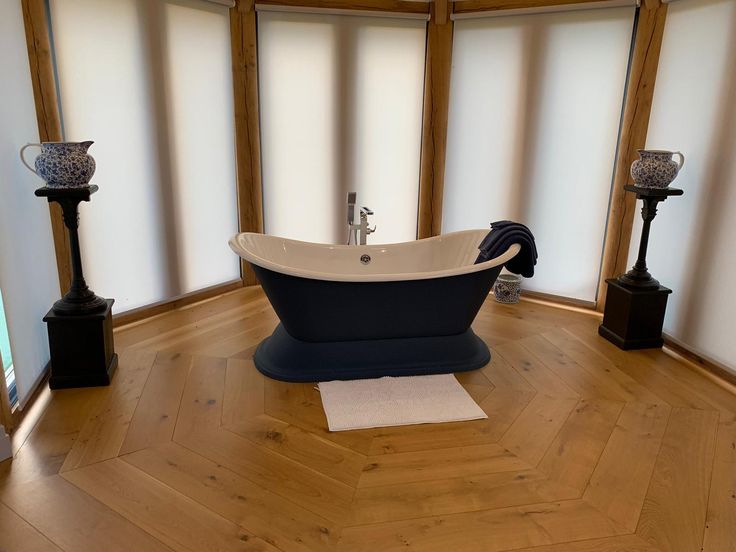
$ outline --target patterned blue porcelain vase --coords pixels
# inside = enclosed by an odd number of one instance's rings
[[[494,283],[493,290],[496,301],[511,304],[518,303],[520,299],[522,277],[518,275],[512,274],[500,274]]]
[[[47,187],[66,188],[87,187],[96,169],[95,159],[86,152],[94,141],[86,141],[84,142],[44,142],[39,144],[33,143],[25,145],[20,151],[21,160],[27,168],[46,181]],[[42,153],[35,159],[35,169],[29,165],[24,158],[23,154],[26,149],[33,146],[40,148]]]
[[[684,163],[684,157],[682,153],[662,150],[638,150],[640,158],[632,163],[630,171],[632,178],[637,186],[649,188],[667,188],[677,175]],[[676,162],[672,159],[673,156],[678,156],[680,160]]]

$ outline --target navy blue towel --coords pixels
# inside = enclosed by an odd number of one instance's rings
[[[478,247],[480,252],[474,264],[481,263],[492,259],[502,254],[513,244],[519,244],[521,248],[518,254],[504,264],[505,268],[511,272],[529,278],[534,275],[534,268],[538,257],[534,237],[530,231],[525,225],[511,221],[504,220],[491,223],[491,230]]]

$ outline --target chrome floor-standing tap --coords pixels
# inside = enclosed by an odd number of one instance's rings
[[[347,244],[366,245],[367,241],[367,236],[376,231],[376,227],[369,228],[368,223],[368,216],[373,215],[373,211],[369,208],[364,206],[360,208],[359,224],[355,224],[355,207],[357,196],[357,192],[348,192],[347,201],[347,220],[349,232]]]

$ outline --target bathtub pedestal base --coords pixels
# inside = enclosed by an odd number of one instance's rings
[[[469,329],[461,334],[450,336],[335,342],[306,342],[295,339],[279,324],[273,334],[258,345],[254,358],[255,365],[261,373],[274,379],[292,382],[309,382],[374,378],[386,376],[403,376],[447,373],[467,371],[480,368],[490,361],[490,353],[486,344]]]

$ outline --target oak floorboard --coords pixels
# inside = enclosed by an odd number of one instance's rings
[[[277,552],[276,548],[224,518],[149,476],[131,465],[116,458],[64,473],[64,478],[161,541],[174,550],[200,552],[247,551],[252,552]]]
[[[255,349],[261,341],[272,334],[279,321],[275,314],[271,311],[266,311],[246,330],[235,334],[224,339],[220,338],[213,342],[205,346],[200,346],[196,348],[197,354],[230,358],[243,352],[251,349]]]
[[[553,500],[562,500],[578,498],[580,493],[575,489],[563,487],[549,480],[543,473],[533,469],[525,469],[512,472],[503,472],[420,482],[358,488],[352,504],[352,516],[349,525],[357,525],[451,514],[512,506],[528,505]]]
[[[641,386],[636,388],[640,395],[636,402],[655,403],[665,402],[674,407],[710,410],[714,409],[712,405],[699,397],[688,388],[666,374],[662,374],[653,368],[653,362],[646,358],[621,350],[611,343],[596,334],[592,334],[583,328],[573,326],[564,328],[563,332],[579,339],[586,347],[582,350],[570,347],[566,351],[567,355],[578,354],[585,354],[590,360],[608,367],[612,376],[620,378],[620,373],[624,373],[628,378],[636,381]],[[554,336],[554,332],[542,334],[551,341]],[[642,387],[646,389],[646,394],[651,395],[648,399],[642,392]]]
[[[464,446],[427,451],[406,452],[371,456],[365,459],[360,480],[360,487],[367,487],[427,481],[452,477],[461,477],[501,472],[507,472],[527,469],[529,465],[498,444]]]
[[[371,430],[373,434],[367,453],[372,456],[384,454],[405,453],[423,451],[433,451],[449,448],[490,444],[495,444],[511,423],[500,417],[491,417],[488,411],[484,406],[496,390],[494,390],[480,405],[489,416],[489,419],[482,419],[459,423],[452,422],[436,424],[429,424],[410,426],[384,427]]]
[[[544,332],[542,337],[564,352],[566,356],[574,361],[587,370],[601,375],[609,380],[611,386],[620,387],[624,393],[630,394],[635,402],[650,404],[667,404],[667,402],[650,388],[640,382],[618,367],[616,363],[596,349],[597,345],[607,349],[615,356],[619,350],[614,346],[597,335],[596,331],[586,326],[575,326],[575,333],[568,331],[571,327],[558,328]],[[611,346],[616,352],[606,347]],[[601,343],[602,339],[606,343]]]
[[[117,456],[123,443],[143,389],[156,356],[155,351],[141,350],[125,350],[119,354],[119,364],[115,376],[115,385],[106,388],[106,397],[100,401],[83,426],[73,446],[65,459],[60,471],[62,472]]]
[[[366,462],[366,457],[359,453],[284,422],[265,415],[261,415],[239,423],[230,425],[225,428],[253,443],[297,462],[329,477],[353,487],[357,486]]]
[[[54,475],[27,483],[9,487],[0,495],[0,499],[27,522],[65,551],[72,552],[128,552],[135,550],[150,552],[170,551],[171,549],[137,526],[58,475]]]
[[[189,355],[178,353],[158,353],[134,413],[119,453],[123,454],[171,441],[185,384],[193,360]]]
[[[263,414],[265,410],[265,377],[256,368],[253,360],[234,359],[230,358],[227,363],[223,402],[222,425],[229,425],[248,421],[252,417]]]
[[[703,539],[714,454],[718,417],[718,412],[676,408],[672,411],[642,509],[636,533],[646,541],[668,552],[688,552],[700,549]]]
[[[457,373],[455,376],[458,381],[473,399],[477,402],[481,401],[495,388],[481,370],[473,370],[473,371]]]
[[[173,437],[180,433],[185,434],[215,430],[221,426],[223,409],[227,360],[213,357],[194,357],[184,389]]]
[[[565,382],[568,386],[582,397],[601,398],[617,401],[627,402],[635,400],[635,396],[620,385],[608,375],[605,371],[587,370],[569,357],[560,349],[539,334],[523,339],[519,343],[534,355],[546,366]]]
[[[719,423],[716,439],[716,446],[707,512],[703,548],[703,552],[714,552],[736,550],[736,421],[728,421]]]
[[[340,522],[348,515],[354,489],[347,485],[313,470],[299,463],[249,442],[226,430],[221,429],[196,433],[176,435],[176,442],[225,467],[331,521]]]
[[[497,303],[492,296],[484,304],[483,309],[493,315],[503,316],[509,325],[513,325],[516,320],[521,320],[551,329],[572,324],[588,325],[595,330],[602,320],[598,312],[592,311],[584,311],[567,309],[547,304],[543,304],[533,299],[529,299],[522,294],[521,303],[515,304]]]
[[[661,550],[643,541],[635,535],[625,535],[573,542],[567,542],[553,545],[520,549],[515,549],[514,552],[662,552]]]
[[[577,404],[537,467],[553,481],[565,487],[576,489],[581,496],[596,465],[612,433],[624,405],[623,403],[602,399],[583,399]]]
[[[551,370],[538,358],[522,345],[523,339],[512,343],[505,343],[494,349],[512,366],[540,393],[556,398],[578,398],[581,396],[563,381],[556,373]]]
[[[61,552],[62,549],[57,546],[31,525],[4,504],[0,503],[0,551],[7,552]]]
[[[651,367],[660,373],[677,381],[698,397],[709,404],[714,410],[718,410],[721,414],[721,420],[736,419],[736,393],[729,390],[709,379],[702,374],[676,359],[661,350],[642,350],[635,352],[635,357],[646,358]]]
[[[273,319],[273,312],[270,306],[265,300],[262,300],[247,306],[238,312],[238,316],[233,316],[205,325],[194,326],[190,331],[171,336],[165,340],[159,338],[156,349],[167,352],[183,352],[195,355],[210,356],[205,352],[212,347],[228,339],[259,327],[263,324]]]
[[[122,457],[123,460],[223,517],[235,523],[282,550],[300,552],[333,548],[338,538],[338,527],[333,523],[262,487],[214,462],[174,443],[144,450]]]
[[[321,437],[353,450],[362,454],[369,454],[376,430],[371,429],[337,432],[332,432],[328,430],[327,420],[323,409],[320,395],[315,384],[310,383],[300,384],[287,383],[266,378],[264,382],[265,388],[265,413],[273,417],[313,433]]]
[[[523,393],[537,394],[535,388],[516,370],[500,355],[496,354],[493,350],[489,363],[480,370],[495,388],[510,389]]]
[[[185,334],[196,330],[197,326],[231,318],[248,309],[253,309],[252,304],[265,301],[265,295],[259,287],[248,287],[214,298],[167,312],[142,321],[115,329],[115,342],[118,349],[122,350],[131,347],[157,349],[157,345],[175,335]]]
[[[61,468],[68,453],[74,445],[83,426],[87,421],[91,413],[108,394],[106,388],[94,388],[92,389],[68,389],[53,391],[50,403],[12,460],[0,463],[0,489],[7,485],[30,481],[39,478],[57,474]]]
[[[635,530],[666,427],[671,409],[665,405],[630,403],[624,407],[582,497],[630,532]]]
[[[501,445],[533,466],[538,464],[578,402],[576,398],[554,398],[539,394],[534,397],[526,408],[499,441]]]
[[[617,535],[620,531],[610,520],[582,500],[574,500],[497,509],[350,527],[343,529],[340,550],[355,552],[413,550],[425,552],[468,551],[496,552],[518,548],[537,546]]]

